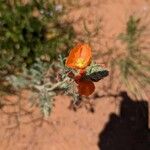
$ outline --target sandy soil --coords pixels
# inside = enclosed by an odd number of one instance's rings
[[[0,115],[1,116],[0,123],[0,150],[150,150],[150,131],[148,128],[148,101],[144,100],[137,102],[133,100],[125,93],[121,93],[118,97],[115,95],[105,96],[106,91],[104,89],[104,85],[109,84],[109,79],[105,79],[96,84],[96,94],[90,97],[90,102],[85,102],[83,106],[75,111],[69,107],[70,105],[70,98],[62,95],[56,97],[55,106],[50,117],[46,119],[43,119],[37,107],[31,107],[29,102],[28,103],[31,92],[25,90],[21,92],[19,96],[9,95],[5,98],[8,106],[1,106]],[[146,17],[146,22],[148,22],[150,18],[145,15],[150,13],[150,1],[146,0],[79,0],[78,4],[74,7],[72,6],[67,16],[69,21],[73,22],[74,28],[78,35],[78,40],[89,39],[94,50],[94,54],[98,55],[98,52],[110,48],[114,45],[120,48],[120,43],[116,41],[116,39],[119,33],[125,30],[125,25],[130,15],[134,13],[138,16]],[[100,29],[96,36],[92,36],[88,39],[87,38],[83,23],[84,21],[90,31],[94,33],[96,28]],[[115,88],[110,90],[115,93]],[[22,103],[18,103],[20,97]],[[101,62],[97,56],[96,60]]]

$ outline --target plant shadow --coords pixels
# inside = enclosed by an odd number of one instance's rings
[[[110,114],[110,117],[108,122],[103,130],[99,135],[99,137],[98,146],[100,150],[150,150],[150,129],[148,129],[148,104],[147,102],[143,100],[137,101],[133,100],[128,96],[126,92],[122,92],[118,95],[122,97],[122,101],[120,105],[120,111],[119,115],[118,115],[114,113]]]

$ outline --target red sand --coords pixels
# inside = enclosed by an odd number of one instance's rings
[[[23,91],[21,95],[21,104],[13,105],[8,104],[17,102],[18,98],[17,96],[8,96],[7,99],[8,106],[4,106],[0,111],[1,118],[0,121],[0,150],[101,150],[98,146],[98,142],[100,142],[99,135],[103,130],[109,120],[110,114],[113,113],[118,114],[119,110],[119,105],[122,99],[116,99],[112,97],[108,97],[98,98],[94,100],[91,99],[94,105],[95,112],[93,113],[89,112],[84,106],[76,111],[68,109],[70,102],[70,97],[62,96],[57,96],[56,99],[55,106],[51,115],[48,119],[42,121],[40,113],[36,107],[32,108],[30,106],[29,100],[30,91]],[[72,8],[67,17],[71,21],[73,21],[74,27],[79,36],[77,38],[82,39],[86,37],[84,33],[83,20],[85,20],[90,31],[93,31],[97,24],[98,20],[103,20],[98,27],[101,25],[102,29],[99,34],[95,37],[91,38],[91,43],[96,53],[99,51],[106,49],[106,47],[111,47],[114,43],[118,48],[120,43],[116,42],[115,38],[117,37],[118,33],[124,31],[126,22],[131,14],[135,13],[140,16],[144,16],[148,12],[150,12],[150,1],[138,0],[79,0],[79,8]],[[96,83],[96,92],[100,95],[105,94],[105,90],[101,88],[107,80],[107,84],[109,84],[108,78]],[[96,61],[100,61],[98,57]],[[147,18],[146,22],[150,21]],[[113,88],[112,91],[116,91]],[[9,112],[12,115],[8,115]]]

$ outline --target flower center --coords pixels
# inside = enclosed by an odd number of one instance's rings
[[[86,63],[85,61],[86,60],[82,58],[78,58],[75,64],[76,67],[80,68],[84,68]]]

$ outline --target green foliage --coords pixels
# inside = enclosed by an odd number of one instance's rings
[[[53,98],[56,94],[55,90],[59,87],[59,89],[65,88],[65,81],[61,81],[57,83],[56,78],[58,72],[55,69],[59,68],[57,67],[58,60],[55,59],[58,58],[59,53],[67,53],[68,49],[72,46],[73,40],[75,35],[72,27],[69,23],[62,20],[63,10],[63,6],[55,3],[55,1],[35,0],[31,0],[24,4],[22,0],[1,0],[0,3],[0,74],[1,78],[0,81],[4,81],[8,83],[4,86],[12,87],[14,91],[15,90],[19,90],[22,88],[28,88],[33,90],[32,102],[38,103],[38,104],[41,109],[42,113],[46,116],[50,113],[53,105]],[[61,68],[65,67],[63,65]],[[33,100],[36,99],[36,102]]]
[[[103,68],[99,65],[93,62],[92,62],[90,66],[88,68],[87,66],[86,73],[86,74],[83,78],[86,80],[90,80],[94,82],[97,82],[105,77],[107,77],[109,73],[109,71]]]
[[[72,27],[67,23],[63,23],[60,19],[62,14],[62,10],[58,10],[56,4],[51,2],[46,2],[42,0],[32,0],[26,4],[22,4],[20,0],[10,1],[1,0],[0,3],[0,73],[6,69],[10,73],[14,72],[22,67],[22,65],[26,65],[27,67],[36,62],[37,58],[40,58],[50,62],[57,56],[58,50],[60,51],[68,48],[71,44],[74,34]]]
[[[59,70],[57,63],[52,63],[50,64],[46,62],[42,62],[40,59],[33,64],[31,65],[29,69],[28,69],[25,67],[22,68],[23,72],[21,74],[13,75],[8,75],[6,79],[14,87],[12,88],[18,91],[21,88],[27,88],[32,90],[33,92],[33,93],[30,99],[33,104],[38,105],[41,110],[41,111],[45,117],[49,115],[52,110],[53,106],[54,97],[57,93],[57,89],[65,89],[64,86],[64,85],[66,82],[66,75],[65,78],[63,80],[59,81],[55,81],[55,79],[58,73],[57,71],[54,71],[54,68],[58,68]],[[63,70],[63,66],[58,66],[62,68]],[[62,65],[61,62],[60,65]]]
[[[138,43],[139,38],[142,36],[142,32],[147,28],[144,26],[140,26],[139,23],[140,25],[140,21],[139,17],[138,19],[134,18],[136,17],[130,16],[129,20],[128,20],[126,29],[126,33],[121,33],[119,36],[120,40],[125,43],[127,44],[127,48],[126,49],[128,54],[132,56],[136,55],[140,51],[139,46],[140,43]]]
[[[39,60],[38,60],[30,66],[31,67],[27,69],[25,66],[22,66],[22,73],[20,73],[13,75],[8,75],[6,78],[9,83],[11,83],[12,87],[16,90],[19,90],[21,88],[31,88],[35,85],[40,85],[45,82],[45,77],[47,72],[52,65],[53,64],[48,64],[47,62],[43,62]]]
[[[55,95],[56,94],[52,92],[48,92],[47,89],[42,89],[44,90],[40,91],[39,97],[40,95],[39,100],[39,106],[41,109],[41,111],[45,117],[49,116],[51,112],[53,107],[53,103],[54,99],[53,98]]]
[[[113,59],[113,64],[117,64],[119,66],[122,79],[122,80],[126,85],[130,91],[131,92],[132,92],[137,98],[148,84],[149,86],[150,80],[150,76],[149,78],[150,73],[150,69],[149,65],[150,63],[150,59],[148,55],[145,51],[141,49],[141,44],[139,39],[143,36],[143,31],[146,30],[146,27],[140,25],[140,21],[139,17],[138,19],[131,15],[127,23],[126,32],[119,35],[119,39],[124,43],[126,44],[126,48],[121,56],[116,59],[115,62]]]

